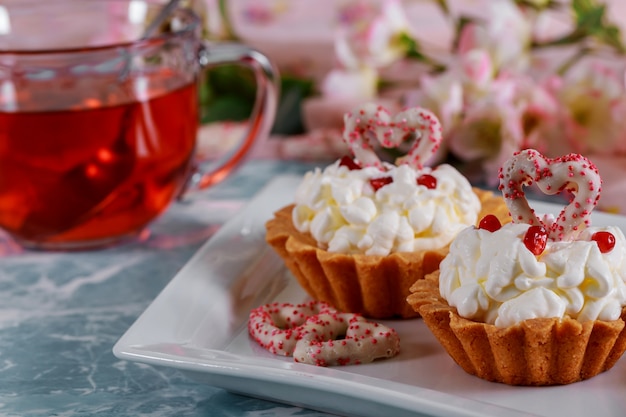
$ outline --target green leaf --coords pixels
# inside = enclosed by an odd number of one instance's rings
[[[607,15],[607,8],[605,4],[599,4],[594,0],[573,0],[572,6],[576,17],[577,31],[583,33],[612,48],[619,53],[626,53],[626,48],[622,41],[621,33],[618,26],[608,23],[606,19]]]
[[[446,0],[434,0],[445,15],[450,15],[450,10]]]
[[[537,4],[536,2],[529,0],[515,0],[514,2],[519,6],[526,8],[535,9],[533,10],[541,11],[547,9],[558,9],[562,7],[562,3],[554,0],[550,0],[543,4]]]
[[[241,121],[249,118],[256,98],[256,83],[253,72],[248,68],[236,65],[224,65],[207,70],[200,84],[199,95],[201,122],[205,123],[223,120]],[[281,78],[280,97],[273,132],[281,134],[296,134],[304,131],[300,113],[302,101],[313,94],[314,88],[314,80],[291,77],[286,75]]]
[[[418,41],[406,33],[403,33],[398,36],[397,41],[402,45],[405,50],[405,57],[410,59],[414,59],[418,61],[426,64],[430,66],[433,72],[442,72],[447,68],[442,64],[431,58],[425,54],[421,51],[421,47]]]
[[[407,34],[402,32],[397,39],[399,44],[405,49],[406,53],[406,57],[421,60],[425,59],[424,55],[422,54],[420,46],[418,41]]]
[[[206,81],[212,88],[216,95],[236,93],[235,94],[254,98],[256,89],[256,83],[253,71],[246,66],[234,65],[223,65],[209,69],[206,74]]]
[[[606,8],[603,4],[602,6],[599,6],[587,9],[584,13],[576,14],[576,19],[577,27],[586,29],[587,31],[591,33],[600,29],[603,27],[604,19]]]
[[[617,26],[607,22],[607,10],[606,5],[600,4],[595,0],[572,0],[571,9],[574,15],[575,23],[574,29],[569,33],[559,38],[544,42],[539,43],[533,42],[532,47],[535,48],[579,44],[589,44],[585,41],[592,39],[611,48],[616,52],[620,54],[626,53],[626,48],[623,43],[620,28]],[[588,53],[593,52],[585,48],[582,49]]]
[[[230,16],[227,0],[218,0],[218,8],[221,21],[223,28],[224,33],[223,38],[225,40],[239,40],[239,36],[237,35],[233,25],[231,21]]]
[[[244,120],[249,117],[256,95],[256,83],[253,72],[248,68],[236,65],[224,65],[207,70],[201,79],[199,90],[200,117],[202,124],[221,120]]]
[[[302,79],[286,76],[281,79],[281,92],[274,125],[272,131],[275,134],[292,135],[304,132],[304,127],[301,114],[302,101],[314,93],[314,84],[313,80],[307,79]]]
[[[248,119],[252,109],[253,102],[240,96],[234,95],[224,95],[212,101],[209,105],[201,107],[201,123],[206,123],[229,120],[230,121],[242,121]]]
[[[585,14],[590,10],[597,6],[596,0],[572,0],[571,7],[576,16],[581,16]]]
[[[604,28],[601,32],[596,35],[597,39],[604,44],[611,47],[617,51],[622,54],[626,53],[626,48],[622,41],[622,37],[620,29],[616,26],[611,25]]]

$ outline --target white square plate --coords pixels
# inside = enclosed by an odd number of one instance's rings
[[[361,365],[326,368],[296,363],[290,358],[275,356],[261,348],[249,338],[246,328],[249,310],[272,301],[301,302],[308,298],[265,241],[265,223],[277,209],[291,202],[300,177],[285,176],[276,178],[199,250],[114,346],[113,353],[121,359],[180,369],[199,381],[235,392],[338,414],[365,416],[391,415],[395,416],[424,415],[443,417],[493,416],[504,417],[537,415],[542,416],[595,417],[624,415],[626,408],[626,360],[620,360],[613,369],[589,380],[565,386],[545,387],[517,387],[488,382],[467,374],[451,360],[420,319],[383,322],[397,330],[401,338],[401,353],[394,358]],[[593,225],[617,225],[626,231],[626,218],[604,213],[594,213]],[[561,208],[552,204],[532,202],[538,212],[555,212]]]

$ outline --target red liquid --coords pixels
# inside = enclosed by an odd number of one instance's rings
[[[145,101],[109,107],[64,111],[11,113],[0,112],[0,226],[23,242],[41,242],[53,245],[80,246],[80,242],[94,242],[134,234],[164,210],[185,184],[195,144],[197,129],[198,111],[195,85],[191,85]]]

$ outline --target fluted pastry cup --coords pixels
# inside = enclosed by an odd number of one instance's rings
[[[489,381],[513,385],[543,386],[569,384],[591,378],[613,367],[626,348],[626,308],[622,309],[621,317],[613,321],[589,321],[582,323],[570,318],[540,318],[525,320],[515,325],[503,328],[463,318],[439,293],[439,270],[412,284],[407,303],[422,316],[424,322],[454,361],[468,373]]]
[[[361,314],[367,317],[380,319],[391,318],[410,318],[420,315],[406,301],[411,286],[415,281],[438,269],[440,261],[448,254],[449,246],[422,251],[393,253],[386,256],[373,255],[332,253],[318,247],[316,241],[310,234],[299,232],[292,223],[292,212],[294,204],[281,208],[266,225],[266,240],[284,261],[287,267],[305,290],[313,299],[326,302],[341,311]],[[495,214],[503,223],[509,220],[508,210],[502,198],[488,191],[473,189],[481,201],[482,207],[478,219],[489,213]]]

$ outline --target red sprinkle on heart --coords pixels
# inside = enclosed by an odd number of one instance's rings
[[[613,234],[607,231],[599,231],[592,235],[591,239],[596,242],[601,252],[602,253],[606,253],[611,251],[614,247],[616,242],[615,237]]]
[[[392,183],[394,178],[390,177],[381,177],[379,178],[374,178],[369,180],[369,181],[371,185],[374,189],[376,191],[388,184]]]
[[[342,157],[340,161],[339,166],[344,166],[348,168],[350,170],[358,170],[362,168],[353,160],[353,159],[346,155]]]
[[[494,215],[493,214],[489,214],[484,217],[483,217],[479,223],[479,228],[482,229],[486,230],[490,232],[494,232],[498,230],[502,227],[500,220]]]
[[[417,184],[420,185],[424,186],[429,189],[435,189],[437,186],[437,179],[433,176],[429,174],[424,174],[417,178]]]
[[[541,254],[544,250],[546,246],[548,237],[548,233],[543,226],[530,226],[525,235],[523,240],[524,244],[528,250],[537,256]]]

